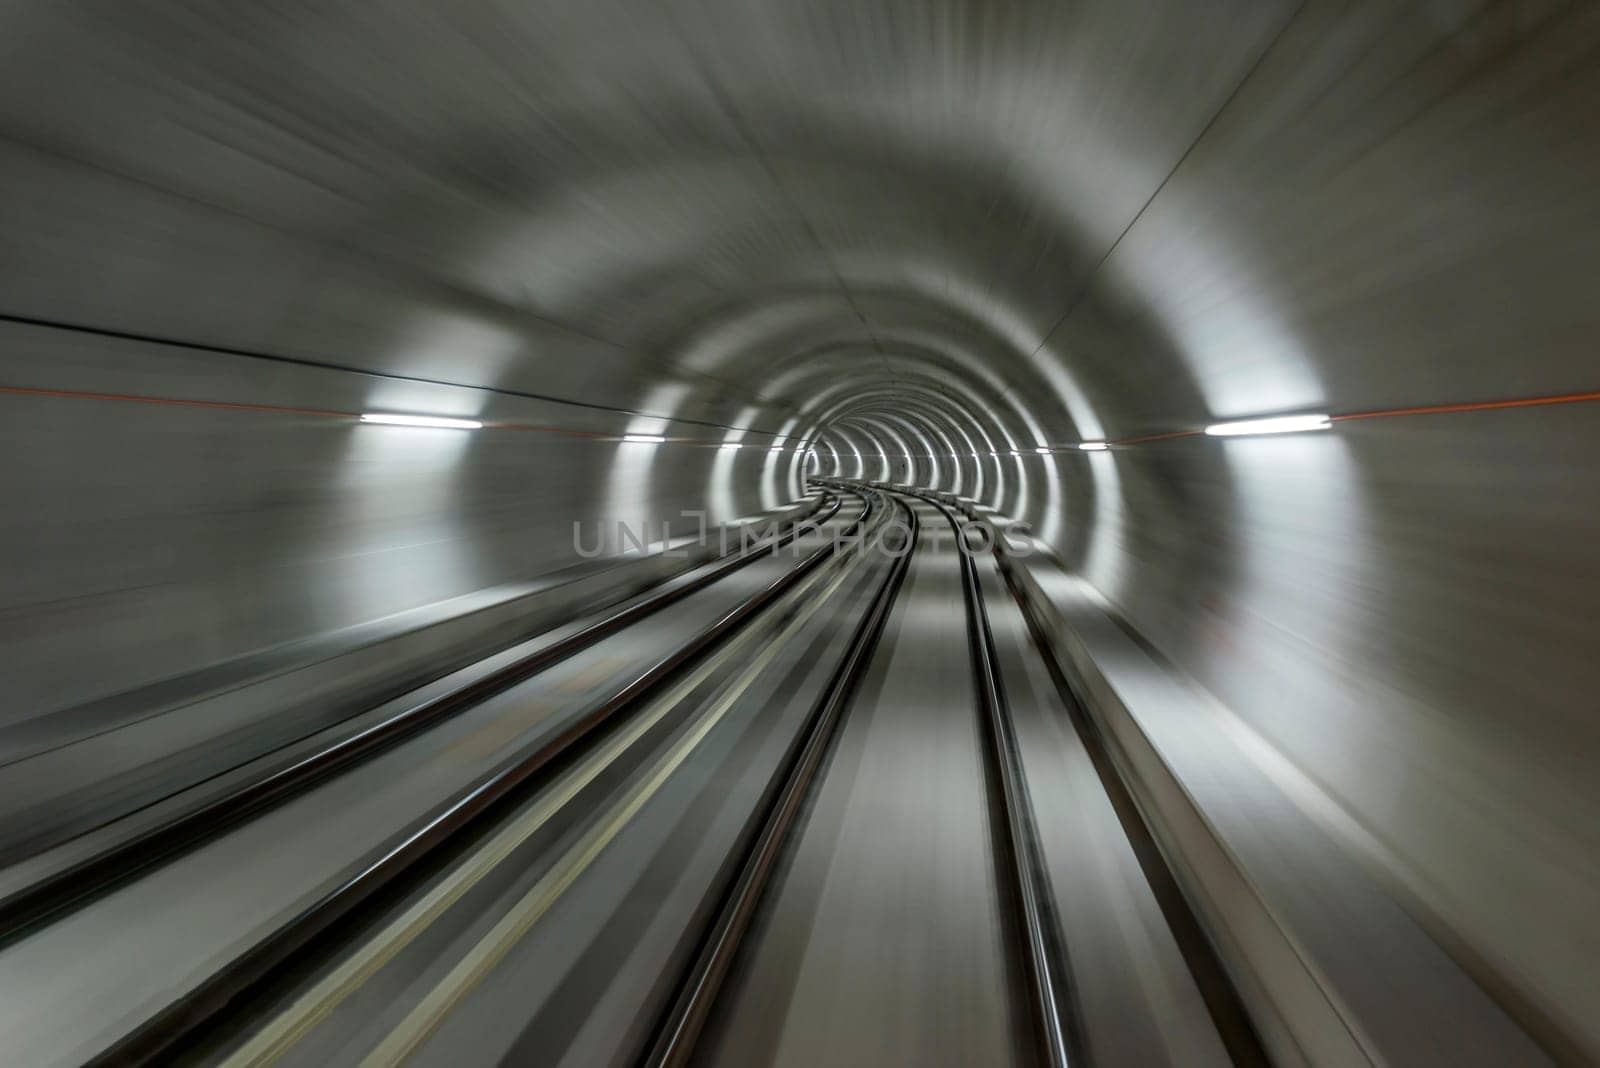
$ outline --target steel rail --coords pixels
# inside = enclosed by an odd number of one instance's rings
[[[193,988],[141,1022],[87,1062],[91,1066],[139,1066],[165,1063],[170,1053],[186,1044],[288,963],[313,953],[335,925],[376,894],[394,885],[458,834],[492,817],[539,781],[539,774],[587,739],[612,718],[654,695],[661,687],[733,635],[746,622],[787,593],[828,558],[833,546],[827,543],[601,701],[592,704],[564,728],[513,757],[382,847],[381,853],[230,960]],[[867,506],[845,532],[851,538],[863,531],[873,512],[871,499],[863,494]]]
[[[918,525],[915,512],[900,501],[908,517],[909,542],[904,553],[897,557],[849,641],[848,649],[771,780],[741,838],[739,872],[726,887],[713,918],[703,931],[693,958],[677,984],[675,995],[653,1029],[654,1038],[638,1063],[643,1068],[676,1068],[690,1061],[702,1029],[768,885],[824,757],[837,733],[847,708],[871,660],[906,575],[916,544]]]
[[[215,970],[196,986],[162,1007],[86,1062],[95,1066],[158,1065],[195,1040],[231,1008],[287,965],[316,954],[338,923],[382,891],[394,887],[463,833],[493,819],[541,781],[541,773],[565,757],[615,716],[652,697],[684,669],[719,647],[758,613],[794,589],[800,580],[827,560],[833,546],[826,543],[763,588],[604,699],[591,704],[562,729],[523,750],[373,852],[358,869]],[[866,507],[845,532],[853,538],[865,529],[875,508],[865,493]]]
[[[1049,877],[1032,812],[1024,767],[996,656],[979,574],[967,543],[963,524],[946,504],[928,494],[912,492],[941,512],[953,529],[962,571],[970,646],[985,732],[995,799],[1006,830],[1001,846],[1011,875],[1022,932],[1022,954],[1029,985],[1041,1061],[1054,1068],[1087,1063],[1079,1030],[1070,1025],[1072,996],[1064,948],[1055,916]]]
[[[1015,573],[1016,563],[1000,551],[997,540],[993,552],[1002,581],[1021,614],[1036,654],[1041,658],[1066,711],[1069,725],[1081,741],[1192,976],[1230,1058],[1238,1065],[1265,1065],[1271,1062],[1246,1006],[1220,955],[1181,888],[1176,870],[1166,858],[1113,758],[1110,744],[1063,670],[1033,603],[1024,593]],[[948,518],[952,513],[942,502],[921,491],[909,491],[942,509]],[[1082,1049],[1083,1041],[1068,1031],[1066,1036]],[[1077,1054],[1086,1061],[1086,1053]]]
[[[727,555],[691,579],[637,600],[567,636],[446,693],[429,698],[244,785],[48,875],[0,900],[0,945],[13,940],[55,916],[81,904],[166,859],[193,848],[246,819],[286,801],[335,774],[374,757],[402,741],[443,722],[709,586],[761,556],[761,550]],[[775,539],[759,544],[762,549],[783,547],[808,528],[817,529],[837,515],[843,500],[835,495],[819,518],[801,517]]]
[[[1029,637],[1056,690],[1070,726],[1082,744],[1165,921],[1232,1063],[1241,1068],[1265,1068],[1272,1063],[1243,999],[1207,929],[1182,888],[1176,867],[1168,860],[1117,764],[1112,742],[1101,729],[1060,662],[1037,611],[1024,592],[1015,574],[1016,564],[995,549],[999,571],[1029,633]]]

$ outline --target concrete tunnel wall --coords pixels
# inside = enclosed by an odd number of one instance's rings
[[[770,457],[765,448],[719,454],[716,448],[663,449],[617,441],[637,417],[518,398],[260,361],[12,322],[0,325],[10,379],[53,390],[194,400],[239,399],[268,411],[12,395],[0,434],[7,449],[5,546],[22,565],[6,571],[0,637],[7,650],[7,724],[263,649],[497,585],[525,581],[580,562],[597,549],[623,551],[617,522],[658,549],[664,521],[675,538],[695,532],[699,510],[711,524],[766,511],[795,497],[794,451]],[[432,412],[564,428],[564,434],[509,429],[474,432],[364,425],[326,411]]]
[[[40,712],[290,638],[548,570],[569,559],[572,520],[707,507],[720,519],[780,506],[800,493],[794,450],[771,462],[766,441],[816,442],[821,470],[963,491],[1026,522],[1157,648],[1239,715],[1333,803],[1348,839],[1459,952],[1482,958],[1529,1015],[1592,1052],[1600,1049],[1591,991],[1600,983],[1600,822],[1595,482],[1596,408],[1572,404],[1339,421],[1328,434],[1221,441],[1192,435],[1079,454],[1072,444],[1189,432],[1217,419],[1298,411],[1355,414],[1596,390],[1594,264],[1600,244],[1600,10],[1556,3],[1297,4],[1219,4],[667,5],[654,9],[399,5],[382,11],[58,5],[5,14],[0,39],[0,302],[5,386],[338,411],[427,411],[611,436],[630,431],[695,439],[652,448],[528,431],[421,437],[319,416],[3,394],[6,581],[1,610],[10,708]]]

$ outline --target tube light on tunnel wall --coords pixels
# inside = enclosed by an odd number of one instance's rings
[[[1227,422],[1206,426],[1204,433],[1210,436],[1231,436],[1275,434],[1327,430],[1332,426],[1327,414],[1306,414]]]
[[[720,445],[720,449],[735,450],[742,448],[741,443],[737,442],[725,442]]]
[[[654,435],[632,434],[625,434],[622,440],[626,443],[647,444],[660,444],[665,442],[665,437]]]
[[[1084,451],[1106,451],[1109,445],[1103,441],[1091,441],[1078,444],[1078,449]]]
[[[428,416],[382,413],[365,413],[360,416],[361,423],[414,427],[468,430],[482,428],[483,422],[473,420]]]
[[[1034,451],[1039,454],[1047,455],[1051,453],[1051,448],[1041,446],[1035,447]]]

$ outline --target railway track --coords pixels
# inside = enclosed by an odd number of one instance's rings
[[[677,989],[678,993],[658,1025],[654,1042],[639,1062],[640,1068],[677,1068],[695,1060],[697,1041],[785,849],[829,745],[861,684],[912,560],[909,552],[901,557],[858,627],[849,655],[839,666],[813,716],[804,747],[772,790],[760,831],[746,846],[739,868]],[[1028,794],[977,575],[969,552],[958,551],[974,692],[972,705],[982,722],[993,815],[1005,833],[997,839],[1001,867],[1009,877],[1016,930],[1012,941],[1027,979],[1038,1063],[1056,1066],[1082,1062],[1070,1016],[1068,987],[1060,940],[1048,903],[1050,895],[1029,808]],[[961,520],[943,504],[929,499],[958,541],[965,535]],[[915,510],[906,507],[911,541],[916,542],[919,524]]]
[[[314,785],[592,647],[604,639],[641,623],[750,564],[768,548],[762,545],[752,552],[733,552],[692,575],[632,601],[468,683],[404,708],[375,724],[342,738],[221,796],[194,807],[157,826],[129,836],[88,857],[67,865],[0,899],[0,945],[22,935],[43,921],[111,888],[168,857],[201,844],[256,813],[306,791]],[[788,589],[814,562],[809,561],[738,610],[683,647],[685,660]],[[773,552],[789,544],[808,526],[820,527],[838,515],[843,498],[834,495],[818,513],[788,525],[770,544]],[[665,664],[655,669],[658,674],[672,669]],[[642,676],[637,685],[650,685],[649,678]]]
[[[730,556],[589,623],[460,687],[429,698],[273,771],[11,893],[0,905],[0,970],[31,958],[59,932],[78,926],[80,915],[119,907],[119,894],[165,878],[178,861],[194,862],[230,845],[230,837],[276,813],[304,805],[319,792],[410,747],[426,746],[433,735],[521,687],[638,629],[715,592],[759,561],[763,579],[753,592],[716,611],[709,623],[601,683],[598,696],[572,709],[513,756],[493,763],[441,804],[434,804],[311,895],[302,897],[246,942],[230,944],[208,972],[91,1052],[81,1043],[65,1044],[86,1056],[63,1058],[97,1065],[160,1063],[188,1048],[281,971],[317,957],[330,939],[337,940],[364,905],[406,883],[570,764],[638,709],[711,658],[734,637],[800,588],[834,557],[834,540],[818,533],[836,519],[845,539],[857,537],[874,521],[875,493],[835,493],[820,514],[745,555]],[[853,519],[840,518],[842,503],[853,495],[859,502]],[[791,562],[779,552],[804,538],[804,551]],[[130,900],[128,925],[143,923]]]
[[[649,1067],[879,1056],[919,1063],[1091,1064],[1093,1023],[1076,985],[1064,922],[1011,692],[1016,649],[998,644],[977,555],[965,550],[963,518],[934,496],[833,482],[821,517],[785,536],[795,554],[726,559],[580,627],[468,684],[418,702],[1,902],[0,980],[86,944],[121,921],[158,950],[150,980],[128,971],[127,1011],[99,1033],[61,1041],[42,1031],[22,1060],[101,1065],[200,1063],[242,1068],[350,1062],[373,1068],[444,1055],[463,1062],[604,1061]],[[1248,1020],[1158,855],[1124,794],[1118,816],[1179,939],[1219,1037],[1206,1040],[1235,1063],[1264,1063]],[[234,908],[238,930],[197,924],[194,951],[180,953],[184,906],[164,903],[171,889],[204,913],[240,883],[226,864],[258,865],[263,849],[314,871],[253,910]],[[319,814],[338,824],[370,791],[413,807],[352,832],[320,838]],[[87,973],[74,981],[114,1002],[122,988]],[[1115,773],[1103,750],[1090,753],[1115,803]],[[798,1024],[778,1032],[763,1007],[777,1004]],[[410,775],[428,789],[412,800],[395,787]],[[570,999],[592,989],[608,996],[577,1006]],[[887,550],[840,554],[840,543]],[[1093,731],[1075,708],[1070,730]],[[691,634],[670,627],[698,617]]]

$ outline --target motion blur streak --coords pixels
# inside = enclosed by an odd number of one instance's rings
[[[1026,1063],[1065,1055],[1038,1040],[1056,1011],[1073,1059],[1112,1064],[1600,1064],[1600,495],[1592,460],[1600,451],[1600,5],[1569,0],[588,0],[58,1],[0,8],[0,860],[0,1063],[222,1059],[282,1030],[274,1059],[340,1065],[402,1046],[418,1063],[634,1063],[650,1054],[789,770],[819,706],[839,724],[704,1002],[683,1057],[732,1063]],[[412,1043],[389,1037],[605,812],[623,812],[585,866]],[[393,736],[169,848],[173,823],[434,700],[452,713]],[[550,818],[401,949],[373,940],[542,797]],[[819,550],[914,528],[905,571],[868,549],[828,581],[800,581]],[[291,1030],[272,1016],[321,988],[345,952],[386,962]],[[1017,739],[1020,788],[996,807],[981,692]],[[1327,412],[1312,434],[1213,436],[1205,428]],[[933,501],[991,534],[971,578]],[[362,424],[361,412],[465,420],[469,433]],[[360,903],[283,933],[324,892],[349,882]],[[569,749],[594,778],[557,806],[550,791]],[[1041,1010],[1023,964],[1043,954],[1061,992]],[[461,803],[460,817],[402,856],[397,837]],[[472,792],[508,765],[533,770],[492,805]],[[773,529],[791,540],[737,562],[724,559]],[[106,860],[149,846],[136,876]]]

